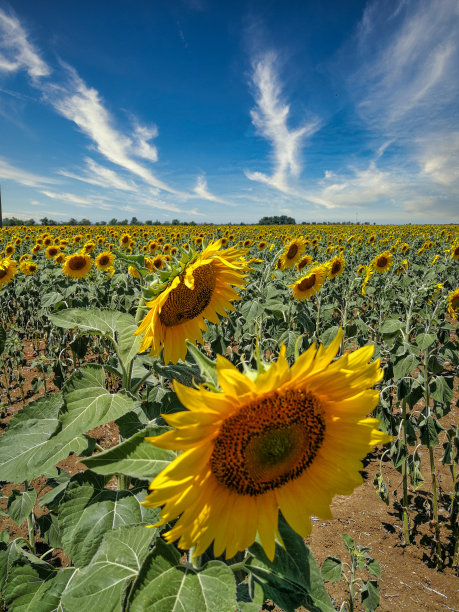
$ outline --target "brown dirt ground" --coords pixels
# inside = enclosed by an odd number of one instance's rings
[[[447,511],[452,489],[452,479],[448,468],[437,462],[440,497],[440,509],[441,537],[446,549],[446,568],[438,572],[433,563],[431,499],[431,481],[428,466],[428,451],[421,447],[422,471],[425,481],[421,488],[409,497],[412,540],[411,546],[405,546],[402,538],[401,495],[401,476],[388,460],[382,463],[383,474],[390,493],[391,504],[387,506],[379,499],[372,484],[374,475],[380,468],[380,452],[370,455],[365,462],[363,484],[349,497],[337,496],[332,503],[333,521],[313,520],[312,535],[306,540],[320,564],[328,556],[336,556],[348,562],[347,554],[341,538],[342,533],[348,534],[360,545],[370,547],[372,555],[381,566],[382,576],[379,582],[381,599],[378,610],[385,612],[424,610],[428,611],[447,610],[459,612],[458,583],[453,566],[452,551],[452,530]],[[118,430],[113,422],[88,432],[104,449],[118,444]],[[0,436],[12,417],[22,406],[19,390],[14,388],[11,393],[15,400],[12,405],[5,406],[5,397],[0,392],[0,400],[3,404],[0,420]],[[327,589],[337,609],[348,594],[344,581],[335,584],[327,583]],[[27,366],[23,371],[26,380],[24,389],[27,404],[44,394],[43,387],[34,395],[30,383],[37,371]],[[10,537],[27,536],[26,524],[18,528],[9,518],[0,518],[0,530],[8,530]],[[72,475],[87,468],[79,462],[80,458],[72,455],[57,464]],[[71,562],[62,551],[57,550],[47,559],[57,567],[66,566]],[[441,422],[446,428],[459,420],[459,410],[456,406]],[[23,490],[23,484],[2,483],[2,496],[8,497],[14,487]],[[39,492],[44,484],[44,478],[38,478],[30,484]],[[47,511],[36,503],[35,511],[37,518]],[[47,550],[46,545],[38,540],[37,548],[41,555]],[[33,360],[33,349],[27,345],[25,352],[28,359]],[[280,612],[279,608],[268,603],[263,609]],[[0,507],[6,509],[7,499],[0,500]],[[441,458],[441,447],[435,450],[436,458]],[[56,390],[50,379],[48,387],[51,392]],[[40,496],[49,491],[47,486],[41,491]],[[456,390],[453,406],[459,396]],[[367,575],[363,572],[360,577],[367,579]],[[356,609],[363,610],[359,602]],[[456,379],[455,390],[459,386]],[[110,482],[109,487],[117,485]]]

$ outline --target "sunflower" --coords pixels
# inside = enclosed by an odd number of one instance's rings
[[[7,257],[9,257],[14,254],[15,250],[15,246],[13,244],[9,243],[8,243],[5,248],[5,253]]]
[[[396,271],[397,275],[399,276],[405,274],[407,270],[408,266],[408,261],[406,258],[398,267]]]
[[[86,276],[89,272],[91,267],[91,257],[86,253],[82,252],[80,253],[73,254],[66,257],[62,269],[64,274],[70,277],[77,278],[82,278]]]
[[[378,404],[379,392],[370,388],[383,378],[379,360],[368,364],[375,347],[366,346],[331,363],[340,346],[342,335],[341,329],[329,347],[312,345],[290,368],[285,356],[286,348],[282,347],[277,362],[263,368],[263,373],[246,376],[221,355],[217,355],[217,375],[222,392],[210,392],[201,387],[194,390],[174,381],[174,387],[180,401],[188,410],[163,417],[176,429],[146,440],[161,448],[184,451],[154,479],[150,486],[151,492],[143,503],[147,507],[162,507],[160,525],[180,517],[172,529],[164,535],[168,543],[179,540],[178,545],[184,549],[195,547],[194,556],[202,555],[213,542],[214,557],[224,553],[230,558],[253,543],[257,533],[267,556],[272,561],[274,557],[279,510],[293,529],[305,538],[311,533],[310,517],[314,515],[326,520],[331,519],[330,503],[335,495],[348,495],[363,482],[361,460],[377,444],[390,442],[391,437],[378,430],[379,420],[365,417]]]
[[[345,266],[345,262],[344,257],[340,256],[335,256],[329,263],[329,279],[333,279],[342,274]]]
[[[359,265],[358,270],[357,268],[357,273],[360,277],[361,276],[366,272],[366,266],[364,265]]]
[[[391,251],[386,251],[375,257],[373,264],[374,271],[381,274],[387,271],[391,266],[393,257]]]
[[[103,251],[96,257],[95,261],[95,265],[97,269],[102,271],[106,270],[113,265],[115,259],[115,255],[109,251]]]
[[[304,255],[298,262],[297,267],[298,271],[301,271],[305,266],[310,264],[311,262],[312,264],[313,258],[309,255]]]
[[[14,276],[17,272],[17,266],[15,261],[8,258],[0,259],[0,286],[9,282]]]
[[[57,265],[61,265],[65,260],[65,256],[64,253],[60,252],[54,257],[54,261]]]
[[[440,258],[441,256],[438,254],[436,254],[430,263],[430,266],[434,265]]]
[[[284,252],[280,258],[280,268],[283,270],[287,268],[293,268],[293,267],[300,257],[305,247],[304,242],[302,238],[296,238],[288,243],[285,248]]]
[[[288,286],[292,289],[293,295],[297,300],[302,301],[308,299],[319,291],[327,277],[327,269],[323,266],[317,266],[310,270],[307,274],[296,281],[296,282]]]
[[[52,245],[46,248],[45,252],[45,256],[49,259],[53,259],[60,253],[60,249],[58,246]]]
[[[145,333],[139,352],[143,352],[151,346],[150,355],[159,355],[162,348],[164,361],[176,363],[180,358],[184,359],[187,351],[185,340],[202,342],[202,330],[206,329],[204,318],[214,323],[219,323],[218,315],[226,316],[226,310],[235,310],[230,301],[241,299],[231,285],[242,288],[246,283],[243,273],[248,267],[248,263],[240,259],[247,252],[233,247],[222,251],[220,241],[208,245],[193,263],[189,263],[156,298],[145,304],[150,310],[135,333],[137,335]]]
[[[141,278],[140,277],[140,275],[138,271],[133,266],[129,266],[128,269],[128,274],[133,277],[137,279]]]
[[[37,268],[37,264],[33,262],[28,260],[24,260],[20,265],[20,270],[23,274],[28,275],[32,275],[36,272]]]
[[[267,242],[262,240],[262,241],[259,242],[257,246],[258,250],[264,250],[267,246]]]
[[[459,288],[449,294],[448,299],[448,313],[451,318],[455,319],[459,319]],[[0,280],[1,283],[1,277]]]
[[[456,261],[458,261],[459,259],[459,244],[451,249],[451,258]]]

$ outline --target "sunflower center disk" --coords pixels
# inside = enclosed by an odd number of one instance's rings
[[[70,269],[75,271],[80,270],[84,268],[86,264],[86,262],[85,258],[81,256],[78,256],[73,258],[69,261],[69,265]]]
[[[387,265],[388,261],[386,257],[380,257],[377,263],[380,268],[385,267]]]
[[[0,279],[6,276],[7,274],[7,270],[0,269]]]
[[[193,319],[201,314],[209,304],[216,286],[216,278],[217,274],[212,262],[199,267],[193,272],[194,284],[194,289],[187,288],[183,280],[183,274],[180,278],[180,282],[169,294],[161,310],[159,317],[162,324],[168,327],[172,327]]]
[[[298,285],[298,289],[301,291],[305,291],[312,288],[314,286],[316,279],[316,275],[312,274],[301,281]]]
[[[341,263],[339,262],[335,262],[332,267],[331,272],[333,274],[335,274],[339,272],[341,268]]]
[[[324,413],[319,401],[314,395],[300,390],[288,390],[284,392],[275,392],[270,395],[243,407],[233,416],[225,420],[216,439],[210,462],[212,472],[220,483],[239,494],[256,496],[277,488],[299,477],[314,459],[323,442],[325,431]]]
[[[293,259],[296,255],[298,252],[298,246],[294,244],[290,246],[289,250],[288,248],[287,256],[286,254],[287,259]]]

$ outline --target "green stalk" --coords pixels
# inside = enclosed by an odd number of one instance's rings
[[[193,557],[196,548],[194,545],[189,551],[188,556],[188,560],[190,564],[194,569],[199,570],[201,566],[201,556],[199,556]]]
[[[410,544],[409,525],[408,502],[407,462],[407,452],[402,467],[403,505],[403,517],[404,537],[406,546]],[[407,450],[406,414],[406,397],[402,401],[402,421],[403,443]]]
[[[438,519],[438,507],[437,484],[433,447],[429,446],[429,459],[432,484],[434,528],[435,532],[436,554],[437,558],[436,563],[438,569],[441,569],[442,565],[442,561],[439,520]],[[430,394],[428,368],[429,352],[426,348],[424,356],[425,386],[425,401],[428,417],[430,417]]]
[[[35,537],[34,528],[34,519],[33,508],[31,512],[27,517],[28,540],[31,549],[34,554],[36,552],[34,535]],[[24,481],[24,492],[28,491],[28,481]]]
[[[322,295],[320,291],[319,292],[316,299],[317,307],[316,325],[315,330],[315,339],[318,343],[319,341],[319,331],[320,315],[321,299]]]

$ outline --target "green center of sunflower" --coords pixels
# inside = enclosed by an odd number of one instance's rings
[[[311,275],[305,278],[298,284],[297,288],[301,291],[305,291],[311,289],[314,285],[316,281],[316,274],[311,274]]]
[[[287,259],[292,259],[297,255],[298,251],[299,250],[297,245],[296,244],[292,244],[289,248],[286,255]]]
[[[300,390],[289,390],[282,392],[275,391],[270,395],[243,407],[234,415],[225,420],[216,439],[210,462],[211,469],[218,482],[241,495],[256,496],[277,488],[299,477],[313,461],[322,444],[325,433],[325,422],[323,410],[318,399],[310,393]]]
[[[82,270],[86,265],[86,259],[82,256],[75,256],[70,259],[69,264],[68,264],[70,269],[74,271]]]
[[[206,309],[210,302],[216,286],[217,273],[212,262],[198,267],[193,271],[194,285],[194,290],[187,287],[184,282],[184,273],[180,277],[180,282],[175,288],[171,290],[160,312],[159,317],[162,324],[168,327],[171,327],[182,324],[197,317]]]

